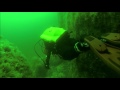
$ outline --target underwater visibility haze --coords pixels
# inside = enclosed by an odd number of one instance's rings
[[[96,37],[108,32],[113,32],[120,33],[120,13],[112,12],[59,12],[0,12],[0,78],[101,78],[112,77],[110,78],[120,77],[120,75],[119,75],[105,65],[92,51],[88,51],[87,53],[83,53],[76,59],[70,61],[66,61],[59,58],[59,56],[55,55],[56,56],[51,56],[50,61],[50,68],[51,69],[47,70],[44,65],[43,60],[45,60],[45,56],[42,52],[43,47],[38,44],[36,47],[36,51],[41,57],[38,56],[35,52],[34,45],[40,40],[40,36],[44,31],[46,29],[50,27],[60,27],[71,32],[71,37],[77,39],[75,40],[82,39],[88,35],[92,35]]]
[[[45,29],[52,26],[58,26],[58,19],[57,12],[1,12],[1,34],[2,36],[18,46],[20,49],[26,56],[31,58],[32,57],[35,55],[33,50],[35,49],[33,48],[35,44],[40,38],[40,36]]]

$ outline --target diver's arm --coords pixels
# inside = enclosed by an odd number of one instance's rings
[[[51,53],[50,50],[47,54],[46,61],[45,59],[46,63],[45,66],[48,70],[49,68],[49,62]]]
[[[46,42],[44,42],[45,48],[45,53],[46,55],[45,66],[48,70],[49,68],[49,63],[50,57],[52,50],[53,44]]]

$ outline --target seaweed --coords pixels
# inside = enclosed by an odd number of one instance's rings
[[[10,52],[11,50],[12,49],[8,46],[5,46],[4,49],[5,52]]]
[[[17,48],[11,43],[7,40],[2,39],[1,41],[0,54],[0,77],[3,78],[24,78],[33,77],[32,73],[33,74],[33,72],[31,70],[29,63],[27,63],[27,58],[25,58],[25,56],[21,53],[19,49]]]
[[[73,12],[75,13],[70,12],[68,13],[62,13],[62,15],[59,15],[59,18],[62,18],[62,19],[60,22],[60,26],[63,28],[68,30],[68,31],[72,29],[72,30],[74,34],[75,39],[81,41],[87,36],[91,35],[97,38],[99,38],[102,34],[110,32],[120,33],[120,12]],[[72,67],[76,70],[78,69],[78,72],[76,72],[79,75],[79,77],[96,78],[115,78],[120,77],[120,76],[105,65],[93,52],[89,51],[88,52],[82,53],[79,56],[76,60],[76,67]],[[72,71],[71,70],[71,74],[76,73]],[[64,18],[62,17],[67,17],[65,18],[63,19]],[[59,14],[61,14],[60,12]]]

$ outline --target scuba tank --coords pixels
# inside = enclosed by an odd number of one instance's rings
[[[43,62],[45,65],[45,61],[42,59],[41,55],[38,54],[37,49],[37,45],[39,44],[41,48],[42,46],[42,49],[44,48],[44,49],[45,50],[41,50],[42,52],[42,54],[46,54],[48,52],[46,51],[44,45],[42,44],[40,44],[40,42],[44,42],[53,43],[55,44],[60,37],[67,31],[62,28],[56,27],[49,27],[51,28],[47,28],[40,36],[40,40],[35,44],[34,48],[35,52],[40,58]]]
[[[62,35],[67,31],[62,28],[55,27],[51,27],[49,28],[48,28],[44,31],[42,35],[40,35],[40,39],[42,39],[44,41],[48,42],[52,42],[56,43],[57,41],[60,37]]]

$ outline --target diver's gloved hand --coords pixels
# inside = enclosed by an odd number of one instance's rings
[[[91,48],[90,47],[86,42],[77,42],[74,47],[77,52],[82,52],[87,51]]]
[[[89,44],[85,42],[81,42],[80,45],[80,47],[79,48],[83,51],[88,51],[90,48]]]
[[[49,65],[45,64],[47,65],[45,65],[46,69],[50,69]]]

